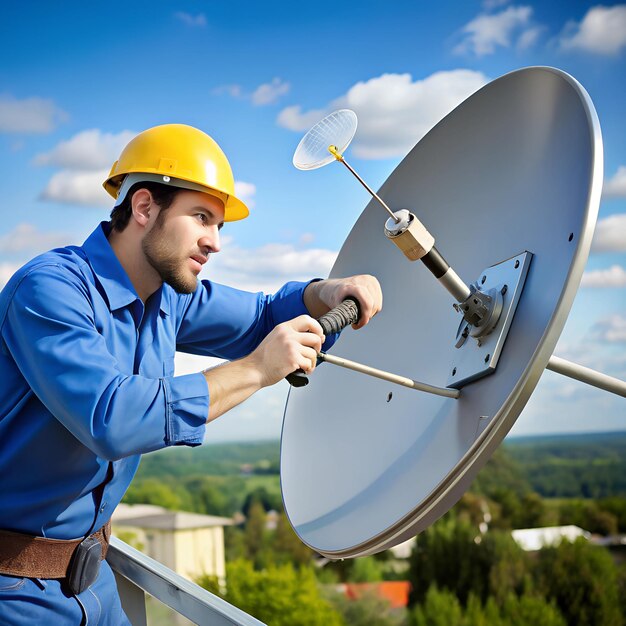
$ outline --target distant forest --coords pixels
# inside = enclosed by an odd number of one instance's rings
[[[500,451],[482,472],[478,480],[490,482],[486,475],[496,470],[501,487],[528,488],[547,498],[599,498],[611,496],[626,496],[626,432],[521,437],[507,439],[500,447]],[[280,441],[262,441],[241,443],[206,444],[197,448],[171,448],[144,456],[137,478],[180,478],[195,475],[229,476],[250,473],[257,475],[279,475]]]
[[[626,433],[622,432],[514,438],[505,441],[503,448],[515,463],[534,491],[545,497],[580,498],[600,498],[626,495]]]
[[[125,498],[125,502],[149,502],[170,508],[220,515],[232,515],[239,510],[246,513],[252,499],[260,500],[266,509],[282,510],[279,479],[280,441],[262,441],[242,443],[206,444],[197,448],[171,448],[144,456],[138,474]],[[500,502],[513,497],[520,500],[531,495],[549,501],[568,499],[605,501],[626,496],[626,432],[509,438],[503,443],[477,477],[469,491]],[[609,509],[618,518],[620,529],[626,525],[626,512]]]

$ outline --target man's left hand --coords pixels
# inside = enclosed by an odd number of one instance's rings
[[[358,323],[353,325],[353,329],[358,329],[366,325],[382,308],[382,292],[379,282],[373,275],[357,275],[351,277],[336,279],[329,279],[309,284],[304,293],[304,303],[312,317],[318,318],[322,315],[343,302],[347,297],[352,296],[358,301],[360,309],[360,315]]]

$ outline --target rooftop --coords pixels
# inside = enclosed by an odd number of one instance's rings
[[[235,524],[231,518],[213,516],[177,511],[170,511],[163,508],[151,505],[126,505],[120,504],[112,516],[113,525],[166,530],[177,530],[223,526],[229,526]]]

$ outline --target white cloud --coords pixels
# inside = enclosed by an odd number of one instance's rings
[[[600,288],[621,288],[626,287],[626,270],[621,266],[616,264],[607,269],[599,270],[586,271],[583,275],[581,283],[581,287]]]
[[[233,98],[248,100],[255,106],[263,106],[276,103],[281,97],[289,92],[291,84],[275,76],[271,82],[262,84],[255,88],[252,92],[248,92],[239,84],[227,84],[221,85],[213,89],[212,93],[216,95],[227,95]]]
[[[106,170],[86,171],[63,170],[54,174],[39,197],[44,200],[94,207],[112,207],[114,201],[103,188],[102,184],[110,172],[108,168]]]
[[[16,263],[6,262],[2,262],[0,265],[0,290],[3,289],[6,284],[13,275],[21,266],[20,264]]]
[[[604,182],[602,194],[603,198],[613,198],[626,197],[626,166],[620,166],[614,176]]]
[[[12,230],[0,236],[0,251],[4,254],[9,254],[26,253],[34,255],[52,248],[67,245],[70,236],[66,233],[56,232],[41,232],[34,224],[28,223],[20,223]]]
[[[241,181],[235,181],[235,195],[246,204],[249,208],[253,208],[255,206],[255,202],[254,197],[256,193],[256,186],[252,183]]]
[[[484,0],[483,4],[483,8],[488,11],[499,7],[508,4],[510,0]]]
[[[68,140],[61,142],[49,152],[37,155],[34,160],[35,165],[51,165],[68,169],[91,170],[110,168],[125,146],[137,133],[126,130],[116,134],[103,132],[98,129],[88,129],[80,132]]]
[[[186,25],[192,27],[204,27],[207,25],[207,21],[206,16],[202,13],[195,15],[188,13],[179,11],[174,14],[176,18]]]
[[[359,130],[352,145],[352,151],[355,156],[368,159],[401,157],[405,155],[437,122],[470,95],[489,81],[481,72],[460,69],[435,73],[425,79],[413,81],[410,74],[387,74],[353,85],[346,94],[334,100],[325,108],[303,112],[299,106],[286,107],[279,115],[277,121],[279,125],[292,130],[305,131],[333,109],[352,108],[359,116]]]
[[[64,168],[54,174],[39,197],[44,200],[96,207],[112,207],[113,200],[102,188],[102,183],[108,176],[111,166],[118,157],[123,148],[135,135],[133,131],[125,130],[118,133],[105,133],[98,129],[89,129],[78,133],[69,139],[58,144],[49,152],[37,155],[34,160],[35,164],[41,166],[54,166]]]
[[[596,6],[590,9],[579,24],[572,21],[567,24],[560,39],[561,50],[579,50],[606,55],[616,55],[626,46],[626,4],[621,4],[610,7]]]
[[[212,256],[202,277],[207,278],[245,290],[272,293],[286,282],[292,280],[306,280],[316,277],[326,278],[337,256],[337,252],[327,249],[298,247],[292,244],[271,243],[257,248],[243,248],[223,237],[221,253]]]
[[[619,314],[615,314],[598,321],[593,327],[591,333],[594,340],[609,343],[626,343],[626,317]]]
[[[251,96],[252,103],[255,105],[266,105],[275,103],[282,96],[288,93],[290,89],[290,84],[276,77],[269,83],[262,84],[255,89]]]
[[[43,134],[48,133],[55,129],[58,124],[68,119],[68,115],[54,104],[52,100],[35,97],[27,98],[20,100],[8,94],[0,95],[0,132],[11,133],[22,133]]]
[[[293,131],[303,131],[307,130],[328,113],[330,112],[331,108],[310,110],[305,113],[302,112],[302,107],[298,105],[294,105],[285,108],[280,112],[277,118],[278,125]]]
[[[226,85],[221,85],[211,90],[214,95],[221,95],[226,94],[234,98],[240,98],[244,97],[244,92],[242,86],[238,84],[224,84]]]
[[[68,140],[60,143],[48,152],[37,155],[34,160],[35,164],[61,167],[63,169],[54,174],[39,197],[44,200],[94,207],[112,207],[114,201],[102,187],[103,181],[107,178],[111,166],[127,143],[135,136],[135,132],[126,130],[116,134],[103,132],[98,129],[91,129],[80,132]],[[255,185],[238,180],[235,184],[236,194],[250,206],[254,206]]]
[[[526,50],[530,48],[536,44],[538,40],[541,35],[545,30],[545,28],[541,26],[538,26],[529,28],[521,33],[519,37],[517,42],[517,46],[518,50]]]
[[[498,46],[507,48],[511,46],[514,35],[520,35],[520,45],[527,46],[536,39],[539,34],[536,27],[529,27],[534,32],[527,34],[528,29],[533,10],[530,6],[511,6],[498,13],[492,14],[480,14],[461,29],[463,40],[454,48],[453,52],[459,54],[473,53],[478,57],[494,53]]]
[[[596,227],[592,243],[591,253],[610,252],[626,252],[626,213],[621,214],[615,214],[598,221]]]

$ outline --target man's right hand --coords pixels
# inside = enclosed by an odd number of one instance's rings
[[[318,354],[325,339],[322,328],[316,320],[306,314],[278,325],[272,330],[252,354],[248,357],[256,366],[261,374],[262,387],[273,385],[283,379],[289,374],[299,369],[308,374],[314,370]]]
[[[312,372],[316,364],[317,355],[325,338],[320,324],[307,314],[278,325],[272,330],[252,353],[242,359],[221,365],[203,372],[209,389],[209,413],[207,421],[211,421],[245,400],[261,388],[275,384],[294,371],[301,369],[307,374]]]

